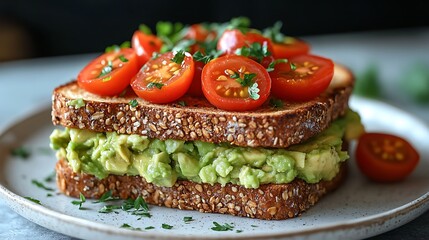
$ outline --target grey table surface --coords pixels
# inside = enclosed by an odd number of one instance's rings
[[[313,53],[329,57],[335,61],[347,65],[354,73],[360,73],[371,64],[376,64],[379,70],[383,91],[383,101],[403,109],[417,116],[429,125],[429,105],[415,105],[401,95],[396,84],[401,75],[413,64],[420,62],[429,67],[429,28],[374,32],[366,32],[306,37],[305,39],[311,44]],[[0,64],[0,130],[5,129],[17,119],[25,116],[33,109],[50,104],[51,93],[53,88],[74,78],[82,67],[98,53],[93,54],[75,55],[8,62]],[[44,228],[29,221],[11,210],[0,197],[0,239],[74,239],[51,230]],[[429,239],[429,212],[424,212],[421,216],[398,228],[371,238],[373,239]]]

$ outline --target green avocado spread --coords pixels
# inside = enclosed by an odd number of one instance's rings
[[[162,140],[150,139],[144,136],[119,134],[113,132],[103,133],[67,128],[63,130],[54,130],[50,137],[51,147],[57,151],[58,158],[66,159],[74,172],[82,172],[94,175],[101,179],[106,177],[110,174],[121,175],[138,175],[144,177],[148,182],[163,186],[173,186],[177,179],[185,179],[200,183],[221,184],[234,183],[250,188],[258,188],[260,184],[273,183],[288,183],[299,177],[309,183],[315,183],[321,180],[330,180],[338,173],[340,164],[348,158],[348,154],[341,149],[343,136],[349,140],[358,136],[363,130],[359,116],[350,110],[345,116],[333,122],[330,127],[314,137],[301,144],[294,145],[286,149],[239,147],[226,144],[216,144],[199,141]]]

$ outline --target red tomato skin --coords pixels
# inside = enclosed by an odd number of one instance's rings
[[[383,133],[366,133],[361,136],[358,143],[355,154],[358,167],[370,180],[383,183],[390,183],[402,181],[412,173],[418,164],[420,158],[418,153],[409,142],[402,138],[394,135]],[[377,159],[371,151],[370,141],[373,140],[385,139],[383,138],[397,139],[403,143],[406,147],[405,160],[402,162],[397,162],[393,163]]]
[[[144,65],[149,59],[151,59],[154,52],[159,52],[162,46],[162,42],[159,38],[154,35],[150,34],[146,34],[138,30],[133,33],[132,40],[131,39],[132,48],[135,49],[137,55],[139,59],[139,63],[140,67]]]
[[[203,91],[202,90],[202,86],[201,79],[202,71],[205,65],[203,62],[197,61],[194,60],[194,74],[192,82],[187,92],[188,95],[195,97],[204,97]]]
[[[98,95],[107,96],[113,96],[121,94],[129,85],[132,77],[138,72],[138,60],[134,50],[130,48],[122,49],[117,53],[106,53],[101,55],[92,61],[83,68],[77,77],[77,81],[79,86],[87,91]],[[94,68],[99,70],[96,75],[100,75],[102,67],[102,62],[106,63],[105,62],[106,56],[111,56],[112,54],[116,54],[116,56],[123,55],[128,59],[128,62],[124,63],[121,68],[115,69],[109,74],[102,77],[95,77],[92,73],[94,70]],[[111,79],[107,81],[103,80],[109,78],[110,75]]]
[[[253,110],[261,106],[269,97],[271,86],[271,80],[265,68],[258,63],[246,57],[230,54],[231,55],[226,55],[213,60],[204,66],[202,73],[202,87],[204,95],[209,102],[220,109],[231,111],[246,111]],[[236,64],[238,63],[240,67],[243,63],[249,66],[253,66],[251,70],[247,70],[252,73],[257,73],[258,80],[256,81],[260,90],[259,95],[260,95],[259,99],[255,100],[249,98],[243,99],[221,97],[216,93],[214,84],[216,83],[216,78],[215,73],[224,71],[223,65],[228,66],[228,68],[232,69],[232,64]],[[221,69],[215,70],[220,67]]]
[[[308,54],[310,51],[310,45],[303,41],[299,39],[294,38],[290,38],[292,39],[290,43],[289,42],[284,44],[282,43],[274,43],[273,41],[273,56],[277,59],[288,59],[288,58],[304,54]]]
[[[315,98],[321,94],[329,85],[332,79],[334,72],[334,64],[332,60],[313,55],[300,55],[289,59],[289,63],[281,63],[276,65],[274,71],[270,73],[272,81],[272,94],[278,98],[289,101],[294,101],[298,102],[307,101]],[[292,72],[295,70],[291,70],[290,63],[301,63],[307,60],[310,60],[316,63],[322,63],[323,65],[318,71],[317,73],[308,79],[292,81],[286,76],[282,76],[281,71],[288,72]]]
[[[257,42],[262,45],[266,42],[268,51],[272,54],[273,52],[273,47],[270,39],[263,36],[257,33],[251,32],[244,34],[239,30],[235,29],[231,30],[226,30],[221,36],[218,41],[217,49],[227,54],[234,54],[236,50],[245,46],[250,46],[251,43]]]
[[[193,76],[195,69],[193,58],[189,53],[187,53],[182,64],[182,71],[180,75],[170,79],[167,84],[160,89],[155,87],[150,89],[148,89],[144,83],[143,77],[145,79],[144,71],[145,67],[149,67],[154,63],[158,61],[162,61],[164,59],[168,61],[174,57],[173,53],[169,52],[161,55],[158,58],[148,61],[131,81],[131,86],[135,93],[141,98],[153,103],[162,104],[173,102],[177,100],[185,94],[188,90],[192,82]]]

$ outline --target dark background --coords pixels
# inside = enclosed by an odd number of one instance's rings
[[[301,37],[311,35],[376,30],[408,28],[429,26],[429,1],[417,1],[413,0],[403,1],[370,1],[366,0],[356,1],[273,1],[263,0],[235,1],[231,0],[169,1],[153,1],[133,0],[129,1],[99,0],[73,0],[69,1],[53,0],[0,0],[0,55],[8,55],[0,61],[33,57],[41,57],[96,52],[102,52],[107,45],[118,44],[130,39],[140,23],[144,23],[152,28],[161,20],[189,24],[206,21],[224,22],[236,16],[246,16],[251,19],[253,28],[264,28],[272,25],[275,21],[280,20],[284,23],[282,31],[288,35]]]

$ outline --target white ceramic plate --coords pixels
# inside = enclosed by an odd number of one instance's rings
[[[215,214],[202,214],[197,212],[177,210],[150,206],[152,217],[138,220],[138,217],[125,212],[102,214],[97,211],[104,205],[93,203],[89,200],[83,205],[87,210],[79,210],[77,206],[71,204],[72,199],[55,193],[51,198],[47,196],[48,191],[41,189],[32,184],[32,180],[37,180],[54,189],[55,183],[45,183],[43,179],[52,173],[56,160],[53,152],[47,150],[49,143],[48,137],[53,128],[50,119],[50,109],[46,108],[13,125],[0,135],[0,194],[14,211],[34,222],[47,228],[72,236],[87,239],[139,239],[143,238],[186,239],[240,238],[245,239],[254,238],[265,239],[270,238],[343,239],[359,239],[379,234],[402,225],[417,217],[429,208],[429,176],[426,171],[429,167],[429,148],[427,142],[429,135],[428,126],[405,112],[383,103],[352,97],[351,107],[359,112],[368,130],[390,132],[402,136],[411,141],[421,154],[421,162],[417,169],[405,182],[389,185],[372,183],[365,179],[357,169],[352,158],[349,176],[344,185],[334,193],[325,197],[315,206],[298,218],[280,221],[265,221]],[[32,156],[26,160],[10,156],[9,150],[21,145],[31,150]],[[234,231],[219,232],[211,230],[213,222],[233,224]],[[138,231],[120,228],[124,223],[136,228],[155,227],[154,229]],[[40,200],[42,205],[36,204],[24,198],[28,196]],[[194,221],[186,223],[182,220],[186,216],[192,216]],[[163,223],[173,225],[172,229],[168,230],[161,227]]]

